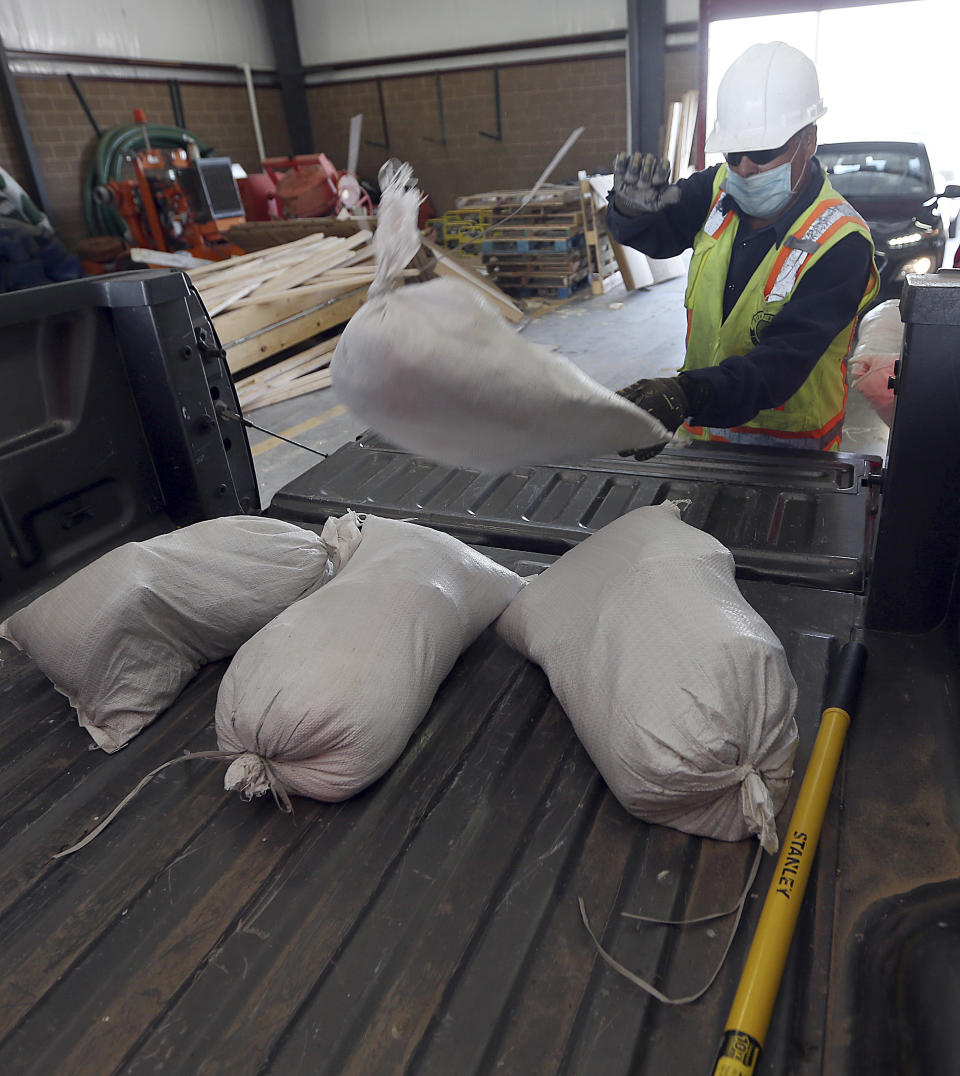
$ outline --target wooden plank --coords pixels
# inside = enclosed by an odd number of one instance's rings
[[[253,279],[225,293],[221,292],[218,298],[214,292],[208,297],[204,297],[204,303],[207,308],[208,315],[212,318],[233,306],[258,286],[257,281]]]
[[[293,266],[273,279],[264,283],[259,291],[263,294],[285,291],[296,286],[327,268],[331,268],[352,257],[351,252],[358,246],[369,242],[372,238],[372,232],[363,230],[348,238],[327,240],[328,245],[316,260],[309,258]]]
[[[691,160],[695,136],[699,99],[697,90],[693,90],[685,92],[682,99],[682,109],[681,130],[679,142],[678,164],[675,170],[675,179],[684,178],[691,174],[694,169]]]
[[[274,262],[259,264],[223,281],[218,279],[198,289],[210,315],[213,316],[229,308],[235,303],[258,289],[264,282],[272,279],[292,264],[298,264],[311,255],[311,250],[301,251],[290,254]]]
[[[279,247],[270,248],[265,251],[259,251],[237,256],[189,271],[190,279],[199,279],[214,273],[221,273],[234,270],[241,266],[247,267],[252,263],[266,259],[271,259],[282,256],[304,246],[313,245],[325,237],[314,235],[309,235]]]
[[[289,373],[321,362],[325,357],[329,359],[340,338],[340,334],[332,338],[278,362],[256,373],[236,381],[235,386],[238,392],[256,385],[263,385],[282,378]]]
[[[287,400],[329,387],[332,383],[332,375],[328,369],[322,369],[301,376],[246,399],[240,399],[242,409],[247,412]]]
[[[627,291],[637,290],[651,285],[656,282],[646,256],[633,248],[623,246],[613,239],[605,230],[605,207],[601,212],[602,226],[613,250],[624,285]],[[612,186],[612,175],[591,177],[590,182],[594,190],[605,206],[607,194]]]
[[[345,220],[328,217],[249,222],[234,225],[229,231],[228,237],[246,251],[260,251],[292,242],[310,235],[321,235],[347,238],[361,228],[372,230],[376,227],[377,220],[375,216],[358,215]]]
[[[578,184],[585,228],[585,237],[588,261],[588,273],[592,295],[603,295],[603,267],[600,254],[598,225],[593,190],[585,173],[581,173]]]
[[[311,285],[283,294],[256,301],[245,300],[234,309],[212,319],[220,340],[229,341],[226,347],[278,323],[304,314],[336,296],[355,289],[369,287],[369,281],[340,281],[327,284]]]
[[[666,119],[663,128],[663,135],[660,150],[660,157],[670,162],[670,179],[674,182],[677,176],[682,107],[680,101],[674,101],[667,106]]]
[[[502,291],[482,276],[455,259],[441,248],[424,239],[423,245],[436,259],[435,271],[440,275],[447,275],[477,287],[482,294],[495,305],[498,310],[511,321],[520,322],[525,314]]]
[[[232,373],[236,373],[260,361],[347,321],[360,308],[366,297],[368,287],[362,286],[329,300],[297,317],[255,333],[244,339],[238,339],[226,344],[228,367]]]
[[[318,296],[328,296],[355,286],[372,283],[377,271],[372,268],[365,268],[361,273],[339,276],[336,271],[320,275],[315,283],[305,284],[282,293],[263,295],[253,294],[247,297],[238,299],[234,304],[234,309],[248,309],[254,307],[277,314],[265,322],[269,324],[316,302]]]

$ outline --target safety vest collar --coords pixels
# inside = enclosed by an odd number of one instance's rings
[[[763,292],[766,302],[782,301],[793,291],[800,277],[809,264],[812,257],[820,248],[828,243],[835,233],[848,224],[865,226],[864,221],[849,204],[841,198],[828,198],[818,202],[811,211],[785,239],[765,283]]]
[[[716,194],[706,221],[703,227],[703,233],[713,239],[718,239],[723,232],[733,223],[737,216],[736,212],[732,209],[724,213],[720,204],[725,192],[720,188]]]

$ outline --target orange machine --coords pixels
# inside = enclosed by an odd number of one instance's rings
[[[263,160],[263,169],[275,184],[277,205],[282,217],[305,217],[335,216],[345,209],[352,214],[360,213],[372,213],[372,202],[366,191],[362,188],[353,171],[337,170],[325,153],[318,153],[288,157],[274,157]]]
[[[133,245],[164,252],[185,251],[196,257],[211,260],[221,260],[245,252],[223,234],[231,225],[245,220],[242,204],[226,158],[201,158],[195,146],[185,149],[159,149],[150,147],[145,114],[138,109],[134,111],[134,120],[143,125],[145,148],[129,156],[135,178],[111,180],[94,192],[95,197],[112,203],[125,220]]]

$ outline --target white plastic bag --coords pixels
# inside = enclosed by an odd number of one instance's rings
[[[287,522],[258,516],[233,516],[204,521],[140,543],[130,543],[108,552],[0,624],[0,634],[26,652],[78,712],[79,722],[106,752],[118,750],[170,705],[202,664],[228,656],[281,610],[332,577],[354,552],[361,537],[353,513],[328,521],[321,536]]]
[[[742,597],[735,581],[732,554],[712,537],[682,522],[674,505],[635,509],[597,532],[530,581],[498,621],[498,631],[508,643],[542,667],[583,744],[615,796],[630,814],[712,839],[739,840],[756,833],[767,851],[777,850],[775,818],[787,795],[797,741],[795,720],[796,688],[782,645],[765,622]]]
[[[405,189],[410,169],[406,164],[386,187],[379,210],[374,242],[378,273],[364,306],[351,318],[338,343],[331,369],[339,397],[361,420],[400,447],[452,466],[468,466],[497,474],[518,465],[573,462],[626,449],[639,449],[671,440],[671,436],[655,418],[594,381],[565,358],[528,341],[511,329],[475,288],[446,277],[391,290],[397,276],[419,247],[416,219],[419,191]]]
[[[848,373],[851,386],[861,393],[887,425],[891,424],[895,399],[889,380],[894,374],[895,365],[901,354],[903,327],[900,315],[899,300],[886,300],[875,307],[861,318],[857,342],[848,365]]]
[[[396,761],[460,653],[498,616],[521,587],[521,578],[450,536],[408,523],[368,515],[363,523],[363,540],[349,564],[330,584],[288,608],[239,649],[222,682],[215,711],[218,742],[222,751],[238,753],[227,772],[224,785],[249,797],[272,791],[280,798],[294,793],[325,801],[340,801],[358,792],[382,775]]]

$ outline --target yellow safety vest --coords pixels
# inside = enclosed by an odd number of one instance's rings
[[[728,171],[722,164],[714,178],[712,207],[702,230],[695,236],[685,298],[688,322],[684,371],[715,366],[729,356],[746,354],[760,343],[763,328],[789,300],[800,278],[841,239],[852,233],[863,235],[874,249],[868,225],[825,179],[813,205],[804,209],[793,222],[782,243],[773,245],[743,290],[727,319],[723,319],[723,294],[740,219],[734,211],[721,212],[722,182]],[[685,429],[697,439],[785,445],[814,449],[836,449],[840,441],[847,397],[846,360],[859,316],[879,290],[879,274],[871,257],[871,273],[864,295],[852,320],[833,339],[802,386],[780,407],[763,410],[742,426],[726,430],[686,425]]]

